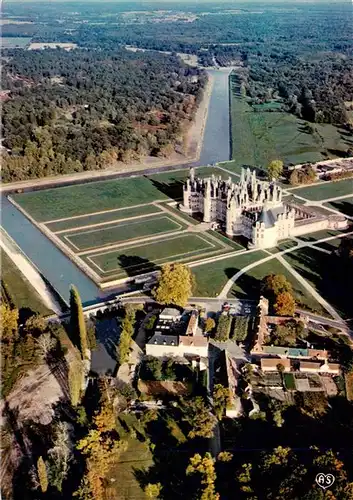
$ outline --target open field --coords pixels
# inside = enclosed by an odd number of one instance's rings
[[[214,297],[218,295],[228,280],[238,271],[244,267],[266,256],[265,252],[261,251],[254,251],[256,252],[245,253],[240,255],[227,258],[211,263],[193,267],[192,271],[196,279],[196,288],[194,294],[196,296],[209,296]]]
[[[161,239],[148,242],[148,243],[125,247],[104,252],[99,252],[86,256],[82,256],[82,259],[104,278],[105,274],[107,279],[119,278],[123,278],[127,276],[133,276],[153,270],[159,265],[166,262],[174,261],[191,262],[202,256],[204,257],[216,254],[224,250],[224,246],[216,242],[209,239],[204,235],[192,233],[183,233],[183,234],[171,236]]]
[[[235,75],[231,84],[232,147],[232,158],[240,165],[264,167],[272,160],[279,158],[288,163],[296,164],[310,161],[314,162],[333,157],[336,152],[345,152],[350,145],[348,138],[342,134],[338,128],[328,124],[314,124],[314,133],[309,133],[306,127],[306,122],[289,113],[279,111],[265,112],[258,107],[252,107],[243,96],[239,95],[239,85]],[[270,103],[272,108],[274,103]]]
[[[321,306],[292,275],[277,259],[273,259],[253,268],[240,277],[233,286],[233,287],[229,295],[232,297],[244,298],[259,297],[260,289],[261,280],[268,274],[283,274],[291,283],[298,306],[321,314],[325,313],[324,309]],[[313,252],[320,253],[314,250],[313,250]]]
[[[33,42],[35,43],[31,43],[29,47],[28,46],[28,50],[36,50],[51,49],[60,48],[64,49],[69,50],[76,48],[77,48],[77,44],[73,43],[52,42],[50,43],[46,42],[42,43]]]
[[[94,212],[130,207],[143,204],[147,204],[157,200],[167,200],[171,198],[182,198],[182,182],[188,175],[188,169],[147,176],[100,181],[78,185],[54,188],[13,195],[13,199],[38,222],[44,222],[92,213],[94,208]],[[214,167],[202,167],[196,170],[199,175],[206,177],[215,174],[229,177],[229,175]]]
[[[95,248],[103,247],[110,244],[126,242],[136,239],[163,234],[164,233],[179,231],[187,227],[169,215],[163,214],[159,215],[139,218],[92,229],[85,229],[80,231],[60,234],[60,238],[72,249],[76,252],[80,252]]]
[[[353,195],[351,198],[347,198],[343,200],[339,201],[340,200],[325,204],[323,205],[334,209],[339,211],[348,216],[353,216]]]
[[[317,185],[295,189],[289,192],[295,195],[300,196],[312,201],[319,201],[331,198],[348,195],[353,193],[353,179],[347,179],[343,180],[330,182],[324,182],[318,185]]]
[[[136,217],[154,213],[157,213],[162,211],[159,207],[153,204],[146,205],[128,208],[124,208],[100,213],[94,213],[90,215],[69,218],[62,220],[58,220],[54,222],[46,223],[47,228],[52,232],[63,231],[74,228],[116,221],[120,219],[127,219],[132,217]]]
[[[308,247],[299,249],[283,256],[300,275],[308,281],[318,292],[323,297],[339,311],[342,315],[351,317],[352,313],[351,302],[351,295],[349,292],[349,285],[341,283],[334,267],[334,257],[328,254],[316,250],[313,248]]]
[[[24,48],[30,43],[31,39],[31,37],[1,37],[1,45],[3,49]]]
[[[10,302],[13,302],[14,306],[20,310],[30,310],[41,315],[49,315],[53,312],[44,305],[36,291],[25,277],[19,270],[5,252],[0,248],[0,258],[2,275],[1,276],[2,281],[6,286],[1,290],[2,294],[2,299],[4,294]]]

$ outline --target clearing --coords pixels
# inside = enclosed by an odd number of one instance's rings
[[[231,78],[230,89],[231,93],[232,143],[232,158],[240,165],[264,167],[272,160],[279,158],[289,164],[320,161],[332,157],[336,157],[336,152],[345,153],[352,143],[336,126],[324,124],[314,124],[310,130],[307,126],[307,122],[283,111],[277,111],[279,103],[274,102],[259,106],[251,106],[245,97],[240,94],[238,76],[234,73]],[[266,111],[270,108],[271,112]]]

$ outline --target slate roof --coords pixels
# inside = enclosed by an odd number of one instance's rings
[[[178,336],[174,335],[166,335],[154,334],[150,340],[149,340],[148,344],[163,345],[174,346],[178,346],[179,343]]]
[[[276,207],[268,209],[262,209],[258,219],[259,222],[263,222],[265,224],[265,228],[268,228],[273,227],[279,215],[285,212],[285,210],[284,206],[278,206],[280,207]]]

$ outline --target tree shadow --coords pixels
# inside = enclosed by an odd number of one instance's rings
[[[236,281],[235,286],[241,289],[236,291],[234,290],[231,291],[231,295],[238,298],[247,298],[250,296],[255,299],[259,298],[260,294],[260,283],[259,279],[253,277],[248,274],[242,274]],[[224,272],[229,280],[240,270],[235,268],[226,268]]]
[[[163,488],[159,497],[162,500],[174,500],[182,498],[197,498],[196,494],[199,483],[199,478],[194,477],[198,475],[186,475],[186,470],[189,464],[190,457],[197,453],[204,454],[208,449],[208,440],[196,439],[188,440],[183,443],[177,440],[166,424],[166,420],[160,416],[157,420],[149,423],[146,432],[153,446],[153,456],[154,464],[148,469],[141,469],[133,468],[134,475],[142,488],[146,487],[148,483],[159,483],[163,484]],[[169,414],[169,418],[180,425],[180,415],[175,415]]]
[[[351,216],[353,216],[353,204],[352,202],[342,201],[339,201],[335,202],[330,202],[330,204],[332,207],[346,215]]]
[[[127,275],[131,277],[154,270],[157,267],[154,263],[145,258],[141,257],[137,255],[131,255],[121,254],[118,258],[118,265],[125,271]]]

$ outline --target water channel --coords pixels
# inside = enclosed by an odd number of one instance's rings
[[[98,300],[112,295],[112,291],[103,291],[79,269],[36,227],[15,207],[9,201],[6,196],[2,196],[1,205],[1,225],[16,242],[31,261],[35,264],[42,274],[52,285],[55,290],[68,302],[70,284],[75,284],[79,291],[84,305],[92,304]],[[228,72],[214,70],[210,70],[214,80],[204,135],[204,139],[198,165],[205,165],[221,161],[227,161],[230,157],[229,101]]]

